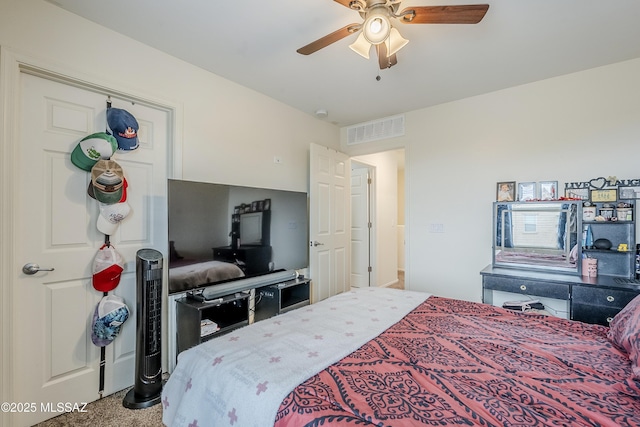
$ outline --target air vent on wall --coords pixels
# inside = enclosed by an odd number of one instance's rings
[[[347,145],[352,145],[405,135],[404,134],[404,115],[397,115],[347,127]]]

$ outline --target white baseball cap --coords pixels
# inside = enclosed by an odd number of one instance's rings
[[[98,217],[96,225],[98,230],[105,235],[113,235],[117,229],[121,221],[125,219],[130,214],[131,210],[129,203],[127,201],[113,204],[99,203],[100,213]]]

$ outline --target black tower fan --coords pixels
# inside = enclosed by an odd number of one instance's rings
[[[137,409],[149,407],[161,402],[162,380],[161,351],[161,311],[163,260],[161,252],[151,249],[142,249],[137,252],[136,262],[137,292],[136,318],[137,328],[135,379],[134,387],[124,396],[123,406],[130,409]]]

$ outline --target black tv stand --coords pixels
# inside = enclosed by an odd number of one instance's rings
[[[177,329],[177,350],[178,354],[183,351],[217,336],[230,332],[238,328],[249,324],[249,292],[241,292],[222,297],[210,301],[200,301],[190,298],[181,298],[176,301]]]
[[[255,304],[254,321],[263,320],[273,316],[281,314],[299,307],[305,306],[310,304],[310,279],[297,278],[292,280],[255,289]]]
[[[272,277],[256,277],[222,285],[216,285],[194,292],[176,300],[176,345],[177,354],[189,348],[213,338],[230,332],[251,322],[250,313],[254,310],[253,323],[310,304],[310,278],[291,277],[292,271],[273,272]],[[255,288],[255,301],[252,305],[250,300],[251,292]]]

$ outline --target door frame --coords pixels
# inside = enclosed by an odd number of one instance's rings
[[[90,76],[90,81],[73,70],[63,68],[48,60],[31,57],[21,52],[12,50],[0,45],[0,115],[0,237],[0,306],[1,310],[0,343],[0,402],[13,402],[14,383],[12,374],[14,363],[12,352],[14,308],[11,303],[14,297],[12,279],[14,269],[19,268],[20,260],[16,260],[12,249],[19,239],[14,230],[14,207],[19,196],[17,161],[19,150],[12,142],[19,140],[20,116],[20,96],[19,85],[22,72],[103,94],[110,95],[161,110],[167,111],[168,116],[167,177],[182,177],[181,157],[182,147],[176,135],[182,134],[182,121],[183,113],[180,105],[142,93],[135,93],[119,84],[115,85],[98,76]],[[167,330],[167,292],[164,286],[162,330]],[[4,411],[0,415],[0,425],[9,425],[9,413]],[[167,365],[166,340],[163,340],[163,370]],[[168,273],[165,268],[163,281],[167,281]],[[163,248],[166,254],[168,248]]]
[[[367,204],[369,220],[372,225],[369,231],[369,265],[372,270],[369,275],[369,287],[377,287],[377,235],[376,216],[377,212],[376,205],[376,168],[375,166],[365,162],[351,158],[351,169],[366,169],[368,173],[371,183],[368,185]],[[351,263],[353,264],[353,257]]]

